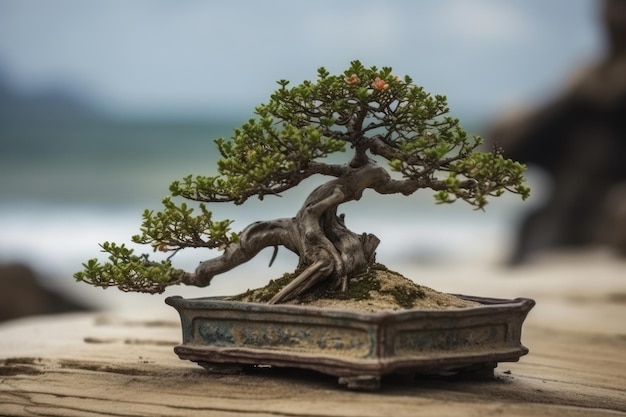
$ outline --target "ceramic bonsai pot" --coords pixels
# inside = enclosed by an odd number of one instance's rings
[[[444,310],[414,310],[366,312],[336,310],[290,305],[274,305],[238,302],[217,298],[186,299],[177,296],[167,298],[166,302],[180,313],[184,341],[173,350],[181,359],[193,361],[213,372],[227,373],[238,372],[249,366],[267,366],[305,368],[339,377],[339,383],[355,389],[378,389],[382,375],[397,373],[434,374],[467,372],[492,373],[498,362],[513,362],[529,352],[521,343],[522,323],[535,303],[532,299],[521,298],[510,300],[464,296],[460,297],[480,303],[478,307]]]

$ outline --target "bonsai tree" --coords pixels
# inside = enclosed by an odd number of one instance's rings
[[[342,75],[331,75],[323,68],[318,69],[316,82],[306,81],[293,88],[283,79],[268,102],[255,108],[256,116],[237,128],[229,141],[221,138],[214,141],[221,155],[216,176],[188,176],[170,185],[171,196],[164,199],[162,212],[144,211],[140,234],[132,237],[132,242],[150,245],[156,251],[169,252],[170,256],[160,261],[151,260],[147,254],[137,254],[125,245],[106,242],[99,246],[110,256],[105,264],[93,258],[83,265],[84,270],[75,274],[77,280],[101,287],[117,286],[120,290],[160,293],[169,285],[183,284],[205,287],[216,276],[250,260],[264,248],[282,246],[300,257],[295,278],[272,298],[270,303],[286,302],[322,282],[338,292],[350,286],[350,279],[366,271],[374,262],[379,239],[371,234],[357,234],[347,228],[337,208],[343,203],[360,199],[364,191],[370,189],[381,194],[400,194],[408,196],[421,189],[432,189],[437,203],[451,203],[461,199],[478,209],[485,207],[488,196],[499,196],[507,190],[525,199],[530,191],[524,184],[524,165],[505,158],[498,149],[488,152],[477,151],[483,139],[467,134],[456,118],[450,117],[445,96],[428,94],[407,76],[400,78],[392,74],[392,68],[365,67],[355,60]],[[214,220],[206,203],[244,203],[251,197],[277,196],[313,176],[324,176],[330,179],[310,193],[294,217],[254,222],[238,233],[231,231],[232,220]],[[172,256],[186,248],[220,249],[222,254],[203,262],[192,272],[174,268]],[[330,163],[328,157],[334,154],[345,158],[344,163]],[[184,201],[177,203],[173,197],[199,203],[192,208]]]

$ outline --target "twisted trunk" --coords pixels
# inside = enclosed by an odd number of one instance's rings
[[[370,162],[357,168],[345,166],[345,174],[320,186],[311,193],[295,217],[253,223],[242,232],[239,243],[228,246],[221,256],[201,263],[193,274],[189,275],[187,283],[192,285],[207,286],[213,277],[250,260],[264,248],[282,246],[299,255],[298,275],[293,281],[273,298],[270,303],[284,302],[297,296],[321,281],[330,279],[332,287],[345,290],[349,278],[366,270],[375,260],[375,250],[380,240],[376,236],[369,234],[360,235],[351,231],[344,225],[343,216],[336,215],[339,204],[360,199],[365,188],[373,188],[382,191],[392,180],[384,169]]]

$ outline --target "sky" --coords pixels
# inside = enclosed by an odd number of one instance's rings
[[[596,0],[327,0],[309,1],[275,0],[254,1],[146,0],[0,0],[0,74],[12,88],[24,94],[36,94],[40,91],[66,89],[87,98],[100,107],[120,115],[163,115],[198,116],[250,110],[268,98],[280,78],[295,82],[313,78],[321,65],[333,72],[343,71],[354,58],[367,65],[392,66],[397,75],[408,75],[432,93],[448,95],[451,108],[485,118],[505,108],[537,100],[559,89],[576,69],[602,55],[603,41],[597,18]]]

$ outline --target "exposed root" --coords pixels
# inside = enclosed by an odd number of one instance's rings
[[[326,262],[319,260],[308,267],[290,283],[282,289],[269,300],[268,304],[276,304],[295,298],[318,282],[326,278],[325,274],[323,272]]]

